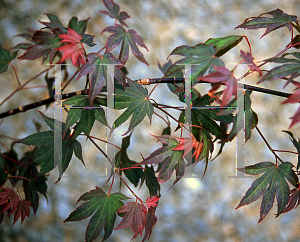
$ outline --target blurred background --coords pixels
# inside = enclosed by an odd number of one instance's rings
[[[162,186],[160,203],[156,212],[158,220],[149,241],[252,241],[299,241],[299,208],[275,219],[273,215],[277,213],[275,205],[264,220],[258,224],[261,199],[247,206],[234,210],[240,200],[255,179],[251,177],[243,179],[229,178],[236,175],[236,140],[225,146],[223,154],[210,163],[205,178],[200,181],[205,167],[202,162],[186,171],[193,176],[182,180],[168,192],[174,180],[174,176]],[[163,76],[157,67],[158,62],[164,64],[173,49],[181,45],[194,45],[205,42],[209,38],[223,37],[229,35],[246,35],[250,41],[255,61],[260,61],[273,56],[282,50],[290,41],[290,36],[287,28],[282,28],[260,39],[266,29],[254,30],[234,29],[247,18],[280,8],[287,14],[300,16],[300,5],[298,0],[261,0],[257,1],[233,0],[198,1],[194,0],[167,0],[163,1],[151,0],[116,0],[122,11],[126,11],[132,17],[125,22],[142,37],[149,50],[141,49],[150,66],[137,61],[130,52],[127,66],[131,80],[159,77]],[[62,223],[75,208],[75,204],[80,195],[98,186],[108,191],[105,175],[106,162],[103,156],[84,138],[80,136],[86,168],[74,156],[60,183],[54,184],[58,176],[57,170],[51,173],[48,180],[48,202],[42,195],[37,215],[26,219],[20,227],[19,221],[11,228],[12,218],[5,218],[0,227],[0,241],[8,242],[73,241],[84,241],[84,235],[89,219],[78,222]],[[5,48],[10,48],[25,40],[14,36],[24,32],[28,29],[37,30],[44,26],[37,21],[49,21],[43,13],[51,13],[57,15],[65,27],[72,16],[77,16],[80,21],[89,18],[87,33],[95,36],[96,47],[87,48],[87,52],[96,52],[103,47],[109,34],[105,33],[100,36],[101,31],[106,27],[114,24],[114,20],[98,12],[105,9],[101,0],[79,1],[0,0],[0,44]],[[258,114],[259,120],[258,126],[270,144],[275,149],[296,151],[287,134],[280,131],[287,130],[293,115],[299,105],[280,105],[284,98],[258,93],[252,93],[252,108]],[[131,144],[128,150],[129,157],[137,162],[141,161],[140,153],[145,157],[161,146],[149,134],[160,135],[166,124],[154,115],[150,128],[148,117],[136,128],[132,135]],[[32,110],[27,112],[6,118],[0,126],[0,134],[19,139],[36,132],[36,123],[40,124],[43,130],[48,129],[38,112]],[[273,156],[254,129],[251,138],[244,146],[244,163],[248,165],[263,161],[275,161]],[[19,106],[47,98],[47,89],[44,87],[20,91],[0,107],[0,113]],[[22,83],[46,68],[40,61],[14,61],[13,62]],[[8,71],[0,75],[0,102],[18,87],[11,66]],[[175,95],[168,91],[166,84],[162,84],[153,93],[151,97],[160,103],[183,106]],[[231,70],[240,60],[240,50],[250,51],[244,39],[240,44],[221,58]],[[108,242],[129,241],[134,236],[130,228],[114,231]],[[115,142],[120,147],[122,135],[127,129],[130,122],[126,122],[115,131]],[[281,91],[285,82],[279,81],[261,83],[260,86]],[[94,124],[92,135],[102,138],[106,137],[106,130],[102,125]],[[82,78],[72,84],[66,92],[84,89],[85,80]],[[243,82],[254,86],[258,80],[257,73],[247,77]],[[279,154],[282,159],[297,164],[297,155]],[[1,136],[1,141],[6,147],[0,146],[1,152],[10,147],[12,139]],[[141,190],[133,189],[144,201],[149,193],[144,185]],[[38,108],[48,116],[54,117],[53,108]],[[43,75],[28,86],[45,85]],[[291,129],[296,138],[300,137],[299,123]],[[27,150],[27,146],[19,144],[14,146],[21,154]],[[210,88],[202,84],[197,87],[202,94]],[[240,67],[235,74],[240,77],[246,70]],[[283,91],[292,92],[294,87],[289,86]],[[218,153],[219,145],[215,144],[214,156]],[[177,125],[171,121],[172,134]],[[117,193],[119,188],[117,181],[113,188]],[[170,59],[174,62],[179,58],[173,55]],[[95,240],[102,241],[103,233]],[[130,196],[123,186],[121,191]],[[171,112],[178,118],[179,112]],[[273,67],[265,65],[265,70]],[[141,236],[134,241],[142,241]],[[19,50],[18,57],[24,52]],[[98,144],[105,149],[105,144]]]

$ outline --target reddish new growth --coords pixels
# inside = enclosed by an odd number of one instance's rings
[[[62,62],[69,58],[70,56],[73,65],[77,67],[84,64],[85,62],[85,57],[84,57],[82,49],[76,44],[80,43],[81,39],[81,35],[79,34],[75,31],[69,28],[68,29],[68,33],[70,34],[63,34],[58,36],[63,39],[60,43],[68,43],[56,49],[64,52],[61,61]]]
[[[195,160],[197,160],[199,157],[202,151],[203,147],[203,143],[202,142],[200,143],[191,133],[190,137],[179,138],[175,137],[175,138],[179,140],[180,143],[172,150],[184,150],[184,154],[183,157],[184,157],[194,148],[195,150],[192,156],[192,157],[195,156]]]

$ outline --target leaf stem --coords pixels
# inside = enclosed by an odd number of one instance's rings
[[[143,204],[143,202],[134,192],[125,181],[118,171],[119,170],[115,170],[115,171],[119,176],[120,178],[126,186],[135,197]]]
[[[280,160],[282,164],[283,163],[284,163],[281,159],[275,152],[269,144],[263,135],[260,130],[257,126],[257,124],[255,127],[258,132],[263,140],[264,140],[265,143],[269,149],[274,155],[276,158],[276,166],[277,164],[277,160]]]

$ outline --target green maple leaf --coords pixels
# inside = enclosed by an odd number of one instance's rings
[[[62,103],[65,105],[72,105],[68,114],[66,122],[66,126],[64,132],[67,132],[70,127],[77,122],[78,122],[75,128],[75,130],[72,136],[74,140],[81,132],[83,132],[88,135],[89,135],[94,123],[95,119],[96,119],[100,122],[105,125],[107,125],[106,119],[105,117],[105,113],[103,109],[99,104],[96,98],[96,101],[94,102],[92,107],[88,106],[90,105],[90,101],[86,96],[82,96],[78,95],[70,98]],[[85,108],[87,107],[91,107],[89,109]]]
[[[274,199],[276,193],[277,207],[278,205],[277,217],[281,214],[289,201],[290,189],[287,182],[288,180],[293,186],[298,187],[298,177],[292,169],[293,165],[289,162],[284,162],[278,166],[271,162],[261,162],[254,165],[248,166],[244,168],[237,169],[247,174],[253,175],[257,175],[263,173],[261,177],[254,181],[236,208],[237,209],[242,206],[247,205],[255,201],[262,195],[263,195],[260,211],[260,218],[258,222],[259,223],[263,220],[273,206]]]
[[[107,194],[100,188],[96,186],[96,189],[90,191],[85,193],[78,199],[77,203],[80,201],[86,201],[75,209],[64,222],[77,221],[85,219],[89,217],[94,213],[91,219],[87,228],[85,237],[85,241],[90,242],[95,240],[104,228],[104,234],[103,241],[110,237],[112,233],[114,225],[116,218],[116,214],[119,209],[124,205],[121,200],[129,199],[128,197],[120,193]]]
[[[52,30],[56,28],[65,29],[65,28],[57,16],[52,14],[45,13],[45,16],[46,14],[50,21],[51,22],[38,21],[41,23]]]
[[[275,30],[283,27],[287,27],[291,32],[292,28],[292,22],[298,22],[297,18],[298,17],[293,15],[289,15],[285,13],[280,9],[276,9],[267,13],[264,13],[256,17],[247,18],[242,24],[236,27],[237,28],[253,29],[266,28],[266,29],[265,33],[261,36],[261,38],[271,32]],[[262,17],[262,15],[267,15],[266,14],[270,15],[274,18],[265,17]]]
[[[54,119],[49,118],[44,115],[42,115],[46,122],[52,130],[47,131],[43,132],[38,132],[16,142],[17,143],[21,143],[29,145],[33,145],[39,147],[35,151],[33,155],[33,164],[41,164],[40,174],[44,174],[49,172],[55,168],[54,163],[54,153],[58,151],[58,147],[54,146]],[[82,156],[82,148],[80,143],[76,140],[67,139],[70,133],[69,129],[62,141],[62,174],[66,170],[71,160],[73,152],[82,162],[84,164]],[[62,128],[66,127],[63,123]]]
[[[105,46],[107,52],[111,51],[118,45],[122,42],[122,45],[120,53],[119,58],[124,64],[127,62],[129,55],[129,45],[131,49],[134,56],[140,61],[148,65],[149,66],[148,62],[145,59],[143,55],[140,51],[137,46],[138,45],[144,48],[148,51],[147,47],[144,43],[142,38],[137,34],[137,32],[132,29],[126,30],[120,25],[116,25],[114,26],[110,26],[104,29],[101,33],[101,34],[107,31],[113,34],[109,36]]]
[[[215,56],[218,57],[222,56],[224,54],[231,49],[238,45],[242,40],[244,36],[234,35],[229,35],[231,36],[227,36],[219,38],[211,38],[206,41],[205,44],[208,45],[212,44],[216,52]]]
[[[193,85],[198,82],[197,78],[203,76],[207,72],[214,72],[213,66],[224,66],[223,61],[219,59],[216,55],[218,52],[214,48],[212,44],[208,45],[201,43],[194,46],[183,45],[176,48],[172,51],[170,55],[180,55],[185,57],[171,65],[168,69],[165,74],[166,77],[173,76],[179,73],[181,73],[184,67],[181,65],[192,65],[192,76],[191,80]]]
[[[17,51],[15,52],[14,52],[11,56],[9,51],[1,47],[1,44],[0,47],[0,73],[1,73],[5,72],[8,68],[9,63],[14,59],[15,59],[16,55],[17,55]]]
[[[141,165],[152,164],[158,164],[164,162],[160,169],[158,176],[158,180],[161,184],[169,180],[174,170],[176,170],[176,179],[172,186],[173,186],[181,179],[184,174],[186,165],[183,158],[184,150],[173,150],[179,144],[176,138],[169,135],[164,135],[160,136],[153,136],[160,141],[165,145],[151,153],[149,157],[145,158],[142,162],[138,163]]]
[[[150,194],[150,197],[159,196],[160,196],[160,185],[156,176],[155,175],[154,169],[152,165],[150,167],[146,166],[145,167],[144,171],[141,178],[141,182],[140,189],[144,182],[145,182]]]
[[[85,33],[87,27],[87,23],[90,18],[83,20],[78,21],[78,18],[73,16],[70,20],[67,27],[72,29],[82,36],[82,38],[80,42],[84,43],[91,47],[95,46],[96,45],[93,41],[94,36],[86,34]]]
[[[121,151],[118,152],[115,156],[115,166],[120,169],[132,167],[134,168],[124,170],[125,175],[134,186],[136,187],[143,173],[142,168],[141,166],[136,166],[137,162],[130,160],[127,153],[127,148],[129,147],[131,134],[128,136],[123,138],[122,140]],[[122,172],[122,170],[120,170],[120,175]]]
[[[228,135],[227,140],[231,140],[234,139],[239,131],[244,128],[244,126],[243,122],[245,121],[245,131],[244,129],[245,135],[245,142],[250,139],[251,135],[251,129],[252,129],[256,126],[258,122],[258,118],[256,113],[252,110],[251,105],[251,101],[250,97],[251,91],[247,89],[245,93],[239,92],[238,95],[237,102],[235,99],[235,105],[234,103],[235,107],[237,103],[241,108],[241,103],[243,98],[244,100],[244,109],[242,108],[239,109],[233,120],[233,124],[232,129]]]
[[[114,127],[116,128],[124,122],[132,115],[132,118],[128,130],[124,135],[128,134],[129,132],[143,120],[146,115],[149,117],[150,123],[152,118],[153,110],[153,106],[147,97],[148,93],[147,89],[143,87],[137,83],[129,80],[129,87],[126,87],[125,90],[122,88],[115,88],[115,109],[121,109],[128,108],[115,120]]]

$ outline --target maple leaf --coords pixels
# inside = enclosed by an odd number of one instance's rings
[[[137,162],[130,160],[127,153],[127,148],[129,147],[131,134],[128,136],[123,138],[122,141],[121,149],[115,156],[115,165],[117,168],[124,169],[125,176],[127,177],[132,184],[136,187],[143,173],[142,168],[141,166],[136,166]],[[134,168],[129,169],[125,169],[128,168],[133,167],[134,165]],[[122,174],[122,170],[120,170],[120,174]]]
[[[114,127],[116,128],[132,116],[127,132],[123,136],[127,134],[142,121],[145,117],[147,115],[149,119],[151,124],[152,115],[154,110],[152,105],[148,98],[148,93],[147,89],[135,82],[128,80],[129,87],[123,88],[124,87],[115,88],[115,109],[119,110],[121,109],[128,108],[114,121]]]
[[[185,162],[183,159],[183,150],[172,150],[179,144],[176,139],[169,135],[156,136],[152,135],[155,138],[162,142],[164,146],[156,150],[141,162],[139,163],[140,165],[153,164],[158,164],[164,162],[160,169],[158,176],[158,182],[163,183],[170,179],[170,178],[175,168],[176,170],[176,179],[172,186],[173,186],[183,177],[185,170]]]
[[[155,208],[148,208],[148,211],[146,215],[145,228],[145,233],[142,242],[143,242],[147,239],[149,240],[153,229],[157,221],[157,216],[155,214],[155,209],[157,208],[153,207]]]
[[[157,202],[159,201],[160,197],[155,196],[151,198],[149,197],[151,196],[149,196],[146,201],[146,204],[148,208],[154,207],[158,206]]]
[[[92,106],[93,108],[88,109],[83,107],[89,107],[90,101],[86,96],[77,95],[68,99],[68,100],[64,101],[63,105],[72,105],[72,107],[68,113],[64,133],[66,133],[71,126],[77,122],[78,122],[72,135],[72,139],[74,139],[82,132],[89,135],[92,128],[95,120],[97,120],[106,126],[107,124],[104,110],[98,102],[98,99],[96,99]]]
[[[32,162],[35,164],[41,164],[40,174],[44,174],[49,172],[55,168],[54,156],[54,152],[57,152],[57,148],[54,144],[54,119],[50,118],[46,116],[41,113],[41,114],[45,121],[52,130],[42,132],[38,132],[16,142],[14,143],[22,143],[28,145],[33,145],[39,147],[35,151],[33,155]],[[69,129],[62,141],[62,156],[61,160],[62,170],[62,174],[67,168],[71,160],[73,153],[81,160],[84,165],[82,154],[82,148],[80,143],[76,140],[67,139],[70,134],[70,130]],[[66,124],[62,123],[62,129],[64,130]]]
[[[174,137],[180,141],[180,143],[172,150],[184,150],[184,154],[183,157],[184,157],[194,148],[195,150],[192,156],[192,157],[195,156],[195,160],[197,160],[199,157],[202,151],[203,147],[203,143],[198,141],[193,135],[192,133],[189,137],[180,138]]]
[[[4,205],[4,207],[2,209],[2,213],[6,212],[7,211],[8,213],[8,215],[10,215],[14,213],[18,206],[19,198],[18,194],[12,189],[8,188],[2,188],[0,191],[0,205]],[[10,211],[7,210],[9,210],[10,208]]]
[[[284,63],[286,63],[280,66],[278,66],[268,71],[268,73],[266,74],[257,82],[258,84],[262,82],[267,80],[270,81],[282,78],[288,78],[286,83],[284,87],[288,85],[293,79],[299,76],[300,76],[300,53],[296,52],[292,53],[288,53],[280,57],[275,58],[271,58],[264,60],[265,62]],[[283,57],[288,55],[292,55],[297,59],[285,58]]]
[[[63,34],[58,36],[62,39],[61,42],[62,43],[68,43],[72,45],[73,44],[75,44],[80,43],[81,39],[81,35],[77,33],[77,32],[70,28],[68,28],[68,34]]]
[[[58,48],[56,49],[64,52],[60,62],[62,62],[69,58],[71,58],[72,64],[77,67],[81,65],[85,64],[85,60],[82,49],[77,45],[81,40],[81,35],[76,33],[77,32],[69,28],[68,29],[68,34],[63,34],[58,36],[62,39],[60,43],[69,43]]]
[[[293,133],[290,131],[283,130],[282,132],[284,132],[288,134],[289,134],[290,138],[290,139],[292,142],[297,151],[298,155],[298,160],[296,169],[299,170],[300,166],[300,139],[298,139],[298,141],[295,139]]]
[[[140,189],[144,182],[145,182],[150,194],[150,196],[156,196],[156,195],[160,196],[160,185],[156,176],[155,175],[154,169],[152,165],[150,167],[146,166],[145,167],[143,174],[142,174],[140,187]]]
[[[206,41],[205,44],[209,46],[210,45],[212,45],[216,51],[215,57],[219,57],[221,56],[231,49],[238,45],[242,40],[244,36],[234,35],[229,35],[231,36],[227,36],[219,38],[211,38]]]
[[[296,103],[300,102],[300,89],[297,90],[284,101],[283,100],[282,104],[292,103]],[[300,122],[300,106],[299,106],[295,113],[293,117],[291,117],[292,121],[290,125],[289,124],[289,129],[291,129],[296,123]]]
[[[85,219],[89,217],[94,214],[90,220],[86,230],[85,239],[88,242],[94,241],[99,235],[104,228],[104,236],[102,241],[106,240],[112,234],[113,228],[116,218],[116,213],[123,205],[122,200],[128,199],[128,197],[120,193],[107,194],[100,188],[96,186],[97,188],[85,193],[78,199],[77,203],[80,201],[86,201],[75,209],[64,222],[77,221]]]
[[[148,65],[149,66],[148,62],[145,59],[143,55],[140,51],[137,46],[138,45],[144,48],[148,51],[147,47],[144,43],[142,38],[137,33],[137,32],[132,29],[126,30],[120,25],[116,25],[114,26],[110,26],[105,28],[101,33],[108,32],[113,33],[109,37],[107,41],[105,46],[106,50],[106,52],[110,52],[118,45],[122,42],[122,45],[120,53],[119,58],[124,64],[127,62],[129,55],[129,45],[131,49],[134,56],[140,61]]]
[[[46,13],[43,15],[47,15],[48,19],[49,17],[50,22],[40,21],[39,19],[39,22],[46,26],[46,27],[51,29],[52,30],[58,28],[63,29],[65,28],[57,16],[52,14]]]
[[[285,13],[280,9],[276,9],[267,13],[264,13],[256,17],[247,18],[242,24],[236,27],[236,28],[255,29],[262,28],[266,28],[266,29],[265,33],[261,36],[261,38],[271,32],[282,27],[287,27],[290,31],[292,30],[292,26],[291,22],[298,22],[297,18],[298,17],[293,15],[289,15]],[[270,15],[274,18],[265,17],[262,17],[262,15],[267,15],[266,14]]]
[[[257,175],[263,173],[261,177],[254,181],[240,202],[236,209],[240,208],[242,206],[247,205],[255,201],[263,194],[263,196],[260,211],[260,218],[258,222],[259,223],[263,220],[273,206],[274,199],[276,193],[277,207],[278,205],[277,217],[281,214],[288,203],[289,199],[290,190],[288,185],[287,180],[296,187],[298,186],[298,177],[292,169],[293,165],[289,162],[284,162],[278,166],[270,162],[261,162],[254,165],[248,166],[244,168],[239,168],[238,170],[251,175]]]
[[[134,237],[132,239],[136,238],[139,234],[142,236],[142,233],[145,227],[146,222],[146,218],[147,208],[142,204],[140,204],[136,202],[129,202],[118,210],[119,213],[123,213],[126,212],[126,213],[121,221],[115,229],[116,230],[131,226],[132,229],[134,233]]]
[[[43,57],[43,63],[50,55],[50,62],[53,62],[53,60],[57,52],[57,48],[62,45],[61,40],[62,39],[58,37],[65,32],[61,29],[56,28],[52,29],[52,33],[44,31],[36,31],[33,35],[31,39],[37,43],[33,46],[29,47],[26,51],[22,56],[18,57],[18,59],[33,60],[35,60],[41,57]]]
[[[0,74],[4,72],[8,69],[8,66],[11,61],[16,58],[17,52],[17,51],[15,52],[11,55],[9,51],[8,50],[1,47],[1,44],[0,47]]]
[[[226,67],[222,66],[213,66],[213,68],[217,71],[212,73],[211,73],[203,77],[200,77],[197,79],[202,80],[211,83],[215,83],[220,84],[216,86],[219,87],[221,83],[225,84],[227,86],[225,90],[223,92],[223,96],[221,104],[222,106],[226,106],[226,105],[229,101],[233,95],[237,96],[237,81],[232,72],[227,69]],[[211,95],[216,91],[216,87],[214,87],[208,92],[212,94]]]
[[[246,53],[242,50],[240,50],[241,56],[243,59],[245,63],[249,67],[252,72],[257,71],[259,74],[259,76],[262,76],[262,73],[258,66],[254,63],[254,59],[251,53],[249,52]]]
[[[294,189],[293,188],[290,192],[290,195],[289,200],[287,205],[282,212],[283,213],[285,213],[291,211],[293,209],[297,208],[300,202],[300,191],[299,187]]]
[[[84,76],[90,73],[92,73],[92,74],[90,78],[89,90],[89,94],[88,94],[90,102],[90,106],[92,106],[92,102],[101,91],[107,80],[107,65],[112,64],[119,65],[123,65],[123,62],[116,58],[110,53],[105,53],[102,57],[100,54],[96,53],[91,53],[86,57],[87,61],[81,68],[78,74],[77,80],[82,76]],[[124,74],[119,68],[115,67],[114,72],[114,78],[120,82],[123,83],[125,82],[125,78]]]
[[[240,130],[243,130],[245,133],[245,142],[249,140],[251,136],[251,130],[256,126],[258,122],[258,118],[256,113],[252,110],[251,105],[251,101],[250,97],[251,91],[247,89],[245,92],[246,93],[240,92],[238,94],[237,100],[234,100],[233,106],[237,107],[237,112],[233,119],[233,125],[231,130],[227,137],[226,141],[230,141],[234,139]]]
[[[76,67],[81,67],[79,66],[85,64],[85,59],[81,48],[77,45],[65,45],[58,48],[56,49],[64,52],[62,57],[61,59],[61,63],[66,60],[66,59],[71,58],[72,64]]]
[[[14,217],[14,221],[12,225],[12,226],[16,223],[19,218],[20,216],[21,218],[21,224],[22,224],[26,216],[29,217],[30,215],[30,208],[28,208],[33,206],[28,202],[28,201],[24,199],[25,200],[19,200],[17,205]]]
[[[184,67],[181,65],[192,65],[192,80],[191,78],[192,85],[196,85],[198,77],[202,77],[207,71],[210,72],[214,70],[213,66],[224,66],[223,61],[216,57],[216,53],[217,53],[212,44],[208,45],[201,43],[194,46],[190,46],[186,45],[180,46],[174,49],[169,56],[174,55],[180,55],[186,57],[177,61],[169,67],[165,74],[166,77],[173,76],[179,73],[181,73]]]
[[[128,27],[126,23],[123,21],[131,17],[126,13],[128,12],[123,11],[119,12],[119,5],[113,2],[115,1],[112,0],[103,0],[103,2],[104,6],[110,11],[102,10],[98,11],[100,12],[118,20],[121,24],[126,26],[127,27]]]

